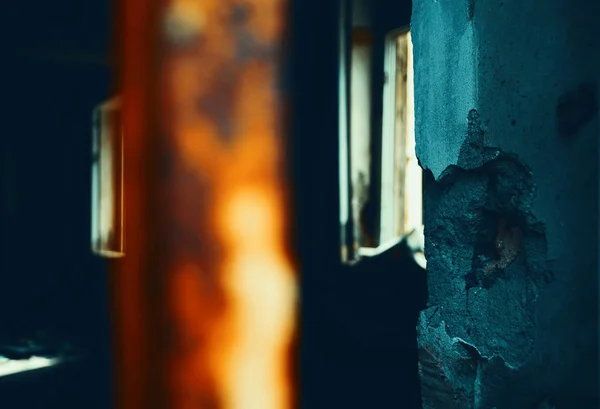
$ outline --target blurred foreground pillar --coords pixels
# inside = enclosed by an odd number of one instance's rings
[[[295,331],[296,281],[289,260],[286,227],[290,216],[286,211],[284,153],[287,141],[283,134],[281,97],[277,89],[280,73],[282,31],[285,25],[286,0],[249,0],[241,2],[217,0],[128,0],[121,3],[119,17],[120,89],[123,94],[125,215],[126,257],[114,261],[112,272],[118,409],[173,408],[284,409],[292,408],[291,347]]]

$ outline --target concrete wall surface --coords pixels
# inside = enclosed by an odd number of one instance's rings
[[[598,408],[597,264],[598,159],[598,94],[600,74],[600,1],[580,0],[414,0],[412,26],[414,53],[417,156],[425,172],[425,230],[428,267],[428,307],[421,312],[418,326],[419,364],[424,408],[453,409]]]

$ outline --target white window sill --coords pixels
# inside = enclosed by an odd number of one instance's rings
[[[375,257],[385,252],[403,241],[406,241],[407,246],[412,250],[415,261],[421,268],[426,269],[426,261],[423,250],[424,250],[424,239],[423,226],[413,229],[411,232],[401,237],[383,244],[375,248],[370,248],[362,247],[358,249],[357,253],[359,257]]]

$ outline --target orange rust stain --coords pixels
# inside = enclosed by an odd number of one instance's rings
[[[266,11],[262,13],[256,13],[251,16],[248,23],[251,31],[256,37],[258,40],[271,43],[277,41],[284,28],[284,19],[271,18],[272,15],[282,13],[285,6],[285,2],[268,0],[255,0],[252,6]]]
[[[495,246],[499,259],[491,263],[484,268],[484,273],[487,274],[497,269],[504,269],[516,259],[522,251],[523,239],[521,230],[517,227],[513,227],[509,228],[505,219],[500,219],[498,225],[498,232],[495,241]]]
[[[296,285],[292,267],[287,257],[285,230],[285,195],[281,175],[282,155],[279,100],[275,88],[278,64],[276,52],[284,23],[284,0],[250,0],[245,2],[244,10],[236,10],[234,1],[212,0],[172,0],[166,7],[170,30],[166,36],[167,47],[163,62],[164,122],[171,156],[180,162],[179,167],[169,168],[170,179],[175,185],[183,172],[194,178],[186,188],[172,186],[182,204],[172,207],[180,213],[169,219],[172,223],[189,222],[192,226],[185,226],[200,245],[210,243],[210,251],[202,251],[202,256],[178,251],[170,262],[168,295],[173,348],[169,358],[170,407],[174,409],[209,407],[228,409],[284,409],[292,407],[289,374],[289,349],[294,333]],[[201,211],[188,204],[199,194],[203,203]],[[238,43],[249,35],[260,45],[255,47]],[[240,21],[235,20],[235,13],[248,14]],[[249,47],[243,50],[244,58],[239,57],[239,47]]]
[[[281,102],[275,88],[279,65],[277,51],[285,22],[286,0],[245,0],[242,6],[233,0],[128,0],[118,3],[121,15],[121,77],[125,139],[126,236],[128,255],[115,266],[113,295],[115,308],[118,409],[166,408],[175,409],[285,409],[293,407],[289,349],[295,330],[296,279],[287,256],[285,194],[280,173],[282,166]]]
[[[174,352],[171,358],[169,371],[172,375],[168,387],[172,400],[169,407],[178,408],[197,408],[212,407],[208,403],[218,400],[214,376],[216,369],[211,361],[210,351],[218,347],[218,332],[216,326],[218,322],[219,314],[211,297],[211,293],[201,279],[202,273],[193,265],[185,265],[176,270],[171,277],[171,286],[170,291],[174,308],[172,316],[178,333],[172,347]]]
[[[125,234],[128,255],[121,260],[113,262],[110,271],[113,310],[115,357],[115,406],[119,409],[134,409],[148,407],[148,400],[156,400],[153,391],[147,391],[149,367],[147,358],[152,348],[147,336],[151,320],[148,316],[145,289],[147,279],[145,275],[146,261],[144,250],[148,245],[148,214],[144,204],[147,197],[147,157],[150,150],[149,135],[152,124],[148,119],[153,117],[151,110],[153,99],[150,92],[155,81],[155,59],[158,48],[156,31],[157,5],[154,0],[129,0],[116,3],[118,29],[119,78],[118,90],[123,92],[123,125],[125,132],[124,154],[125,160],[124,185],[126,192],[125,213],[126,217]]]

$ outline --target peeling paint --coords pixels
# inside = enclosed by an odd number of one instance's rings
[[[512,367],[499,355],[487,356],[481,353],[475,345],[459,337],[450,337],[447,332],[447,324],[442,320],[436,327],[426,326],[430,329],[427,336],[421,337],[419,360],[419,371],[422,381],[423,402],[424,408],[484,408],[486,399],[488,393],[484,383],[492,376],[504,372],[508,374],[516,372],[518,368]],[[425,319],[420,324],[424,324]]]
[[[491,376],[500,384],[506,382],[526,364],[536,345],[535,318],[536,302],[541,291],[552,282],[547,259],[545,228],[532,212],[536,189],[533,172],[516,156],[485,144],[487,129],[484,120],[478,110],[472,109],[467,114],[467,130],[457,164],[446,168],[437,181],[430,174],[425,183],[426,246],[425,251],[428,263],[429,309],[421,314],[419,328],[419,344],[424,351],[421,357],[422,367],[430,370],[422,372],[424,400],[431,398],[432,389],[446,388],[445,397],[458,393],[461,408],[486,408],[491,395],[485,384]],[[433,361],[439,362],[441,370],[435,372],[431,370]],[[442,407],[443,403],[432,403],[430,407]],[[437,381],[425,378],[438,377]],[[436,391],[436,399],[442,399]]]
[[[419,357],[423,365],[433,369],[432,360],[442,361],[443,374],[422,373],[424,408],[499,409],[536,409],[598,406],[597,327],[597,277],[598,143],[598,62],[597,53],[600,27],[595,18],[600,6],[584,0],[539,2],[432,2],[420,0],[413,2],[412,30],[415,56],[415,97],[417,155],[425,171],[424,186],[425,253],[428,263],[428,309],[421,314],[419,326],[419,345],[432,351]],[[468,343],[476,368],[469,368]],[[447,380],[434,382],[433,375]],[[531,26],[532,17],[541,25]],[[439,335],[442,321],[445,335]]]

